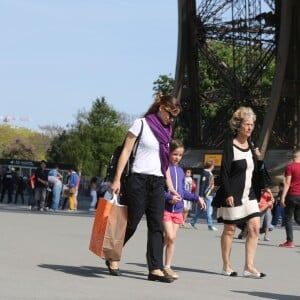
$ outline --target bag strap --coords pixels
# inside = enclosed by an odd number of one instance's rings
[[[143,128],[144,124],[142,118],[141,121],[141,128],[136,140],[134,146],[132,153],[132,164],[134,160],[136,155],[138,146],[140,142],[141,137],[143,130]]]
[[[144,126],[142,118],[141,121],[142,123],[141,128],[136,140],[135,141],[134,145],[128,160],[123,171],[124,174],[124,171],[127,177],[131,171],[131,168],[135,159],[137,151],[138,146],[140,141],[143,130],[143,126]],[[123,149],[125,143],[126,137],[125,138],[121,147]]]

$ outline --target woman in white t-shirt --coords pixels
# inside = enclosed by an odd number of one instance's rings
[[[112,194],[120,194],[121,184],[120,180],[122,172],[131,153],[138,135],[141,131],[143,121],[143,128],[130,175],[127,180],[126,186],[122,188],[122,195],[125,188],[125,203],[128,207],[128,222],[125,235],[124,246],[136,230],[138,225],[145,213],[148,227],[147,244],[147,252],[146,254],[149,272],[148,277],[149,281],[172,282],[172,279],[164,276],[163,269],[163,251],[164,243],[163,228],[164,194],[166,179],[169,188],[175,193],[169,178],[168,172],[169,156],[169,144],[172,134],[172,124],[180,112],[180,106],[178,98],[168,95],[162,96],[158,95],[154,102],[143,117],[135,120],[126,137],[125,144],[119,159],[115,177],[111,186]],[[118,262],[114,261],[106,261],[106,264],[111,274],[116,276],[120,275]]]

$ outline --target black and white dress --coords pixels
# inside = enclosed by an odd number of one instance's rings
[[[243,149],[234,144],[232,139],[226,143],[223,153],[221,171],[221,185],[216,195],[212,205],[218,207],[217,215],[218,221],[230,224],[236,224],[244,222],[253,217],[259,216],[259,208],[253,185],[253,178],[256,167],[256,161],[255,156],[250,147],[247,149]],[[234,201],[234,206],[230,207],[226,202],[226,198],[233,195]]]

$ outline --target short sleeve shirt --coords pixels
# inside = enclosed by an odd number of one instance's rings
[[[291,162],[293,163],[288,164],[285,171],[285,176],[291,176],[291,181],[289,189],[287,193],[289,195],[300,195],[300,163],[295,162]]]
[[[135,159],[132,168],[132,173],[139,173],[158,176],[163,176],[161,169],[161,165],[159,151],[159,145],[158,141],[154,135],[147,122],[145,118],[139,119],[141,118],[135,120],[131,128],[129,128],[129,131],[136,136],[138,136],[141,129],[141,124],[142,126],[141,119],[143,122],[143,130],[139,144],[137,150]]]

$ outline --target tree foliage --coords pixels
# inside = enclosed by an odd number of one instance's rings
[[[51,138],[46,135],[40,132],[33,131],[29,129],[17,127],[13,127],[7,124],[3,125],[0,125],[0,138],[1,142],[0,147],[0,156],[4,158],[24,159],[29,160],[37,160],[45,159],[45,150],[49,147]]]
[[[51,161],[61,162],[73,164],[77,167],[79,172],[84,174],[99,175],[104,175],[107,164],[114,149],[117,145],[121,144],[125,136],[127,130],[127,126],[121,122],[124,118],[107,103],[104,98],[94,100],[90,112],[86,112],[82,111],[78,113],[76,123],[72,125],[70,129],[64,131],[56,136],[53,140],[50,148],[47,154],[47,158]]]
[[[153,83],[154,85],[153,89],[155,94],[158,92],[162,93],[164,95],[172,94],[172,93],[174,86],[175,81],[171,76],[171,74],[167,75],[160,75],[158,79]]]

